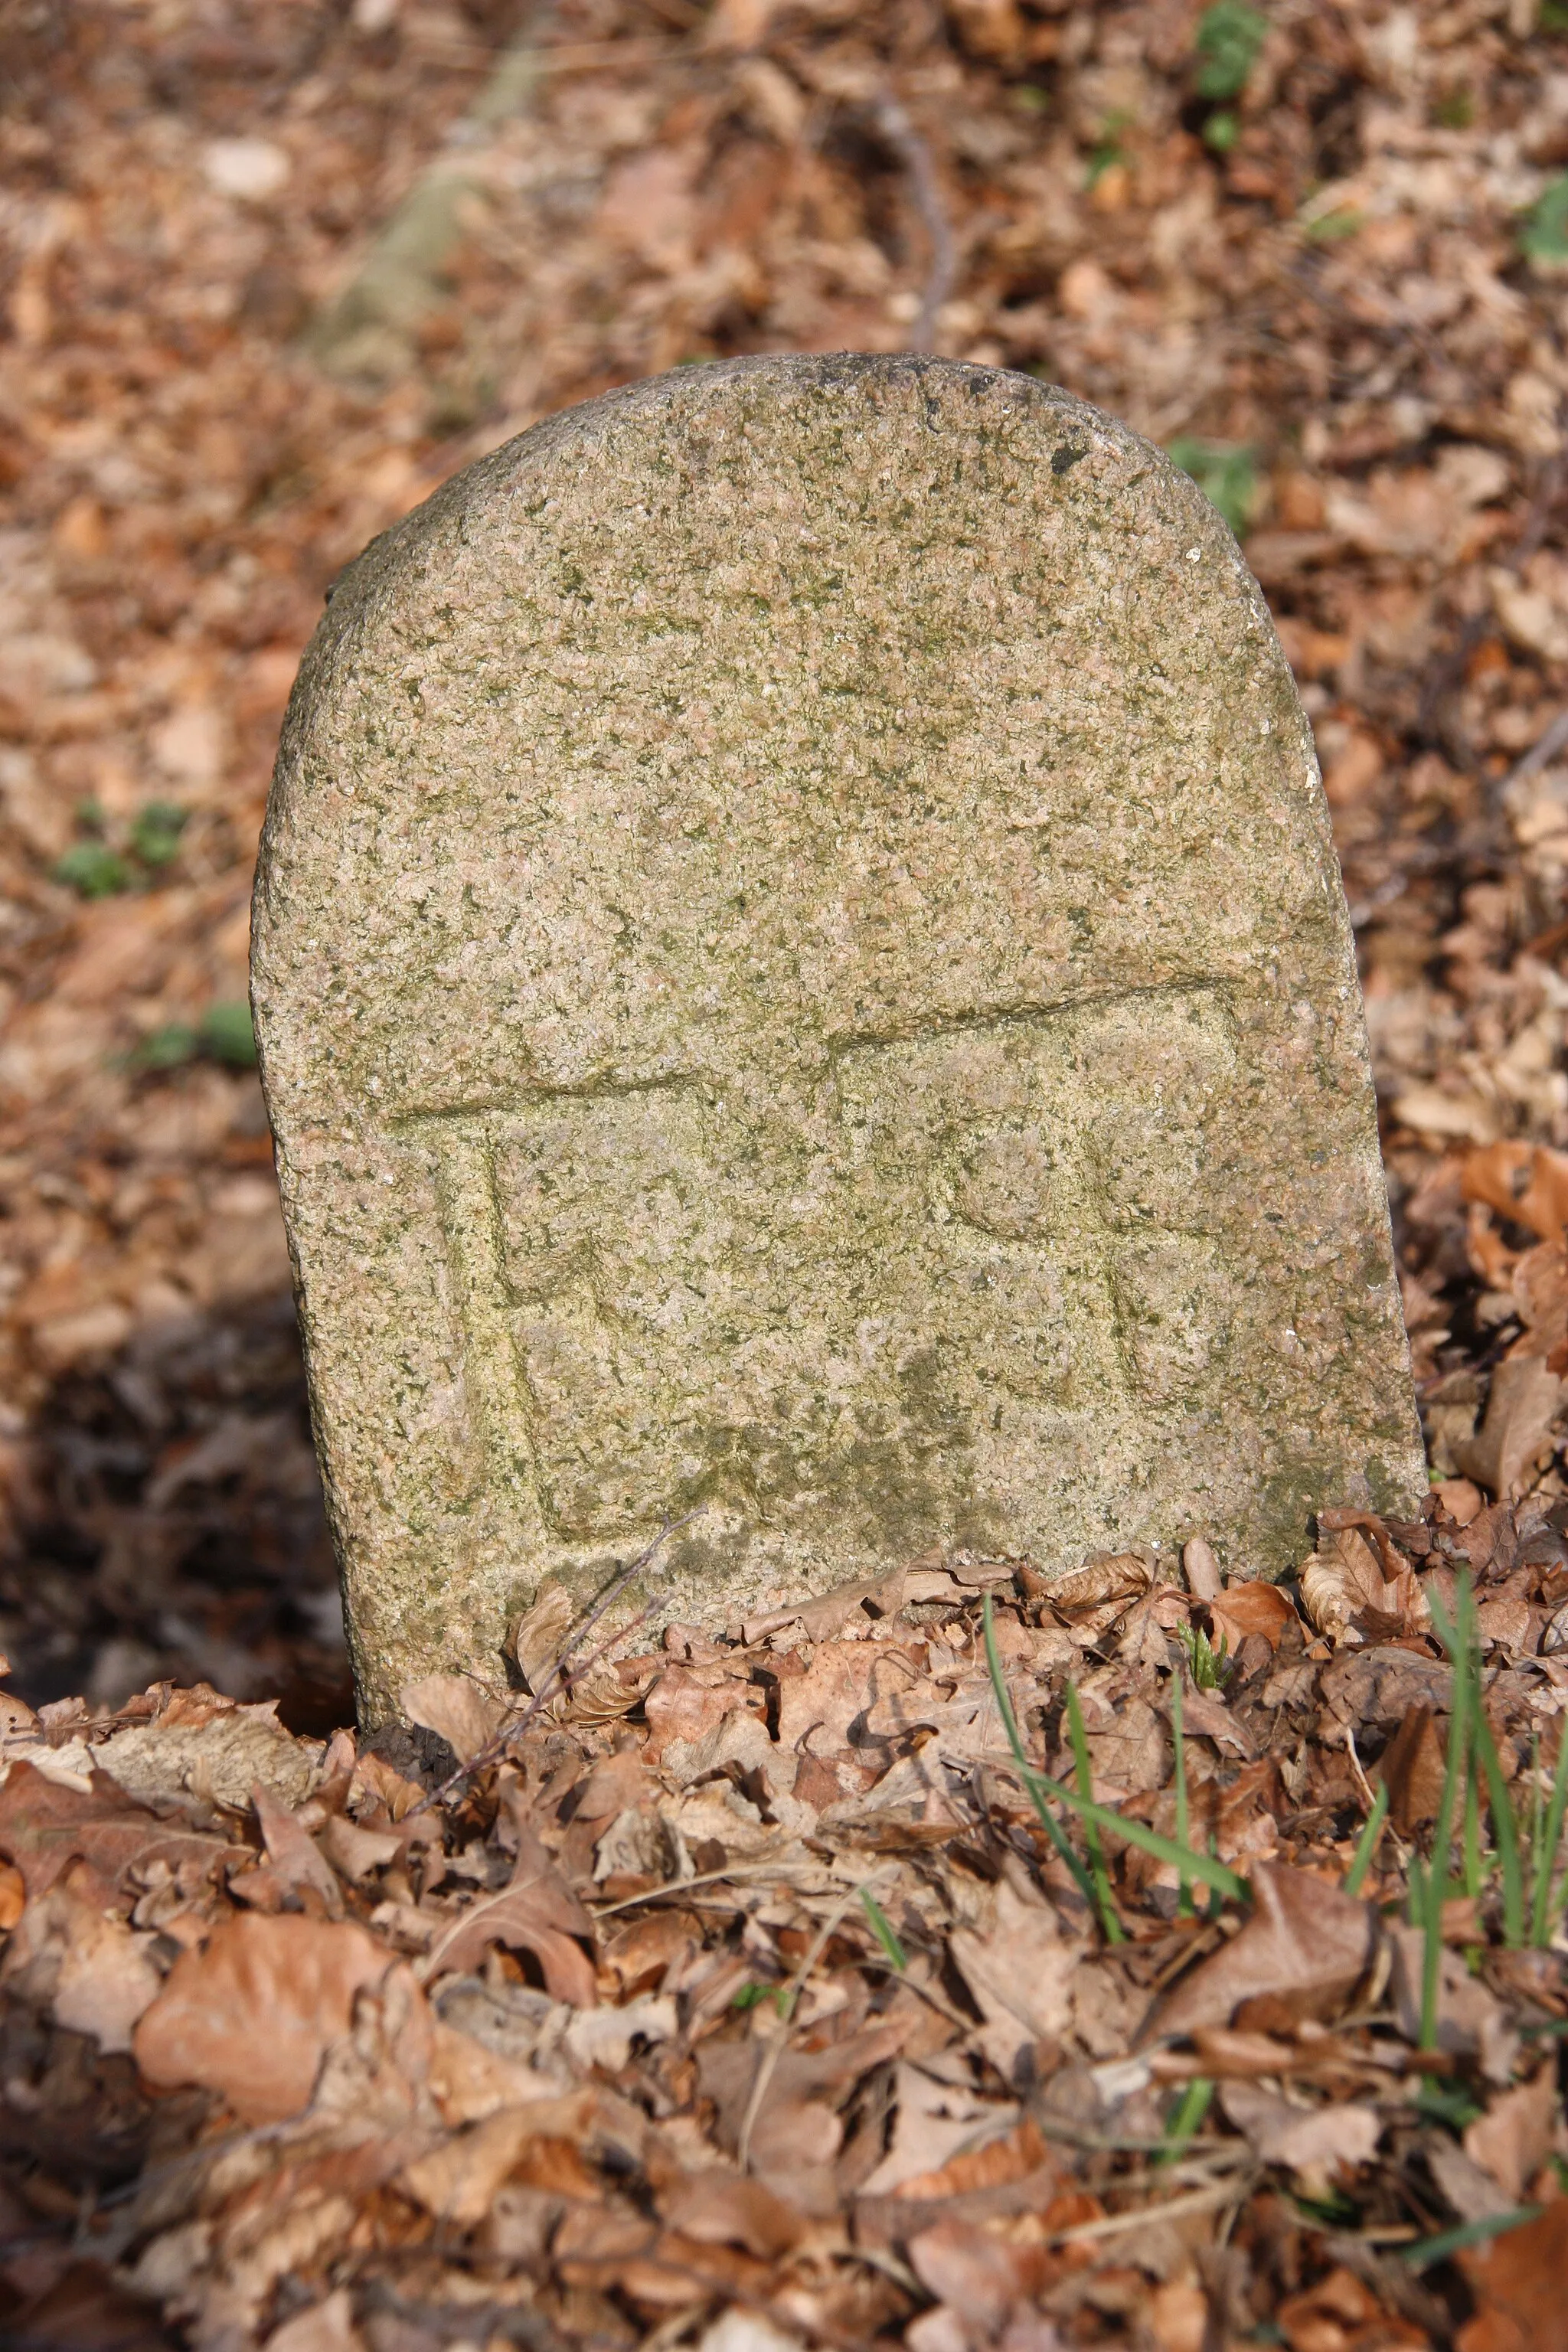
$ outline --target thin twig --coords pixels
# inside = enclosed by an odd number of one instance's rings
[[[680,1521],[664,1526],[642,1553],[619,1572],[558,1655],[539,1687],[521,1712],[503,1725],[491,1740],[410,1809],[405,1820],[440,1802],[468,1776],[499,1759],[509,1744],[534,1718],[561,1678],[567,1660],[642,1570],[648,1565],[665,1542],[700,1514],[695,1510]],[[584,1664],[584,1672],[646,1620],[655,1604],[650,1601],[629,1624],[606,1639]]]
[[[889,91],[879,100],[874,116],[878,130],[904,167],[929,245],[927,276],[919,311],[911,328],[909,349],[921,352],[934,350],[938,315],[952,293],[957,272],[956,247],[931,151],[900,101]]]

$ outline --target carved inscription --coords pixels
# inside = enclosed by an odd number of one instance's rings
[[[838,1042],[810,1085],[699,1075],[582,1093],[527,1093],[511,1104],[410,1123],[432,1156],[471,1402],[497,1486],[510,1495],[520,1539],[544,1549],[605,1540],[721,1496],[763,1523],[827,1502],[864,1514],[884,1487],[921,1491],[933,1524],[963,1486],[980,1434],[1046,1466],[1067,1445],[1092,1444],[1089,1407],[1113,1402],[1156,1427],[1213,1366],[1229,1339],[1221,1254],[1247,1210],[1223,1160],[1236,1055],[1223,990],[1202,983],[934,1024],[908,1036]]]

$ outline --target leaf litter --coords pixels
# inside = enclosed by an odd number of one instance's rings
[[[910,2345],[918,2352],[1128,2342],[1198,2352],[1213,2329],[1291,2346],[1544,2344],[1568,2141],[1557,2070],[1568,2028],[1562,1747],[1568,1669],[1538,1646],[1475,1634],[1542,1518],[1533,1506],[1490,1507],[1462,1530],[1436,1496],[1420,1523],[1321,1526],[1316,1559],[1346,1560],[1349,1613],[1310,1612],[1304,1588],[1216,1582],[1210,1556],[1109,1580],[1015,1564],[979,1589],[927,1570],[705,1636],[678,1625],[647,1651],[626,1611],[579,1681],[535,1661],[535,1698],[433,1676],[404,1696],[412,1731],[291,1741],[296,1770],[225,1795],[235,1708],[167,1687],[19,1740],[0,1789],[0,1851],[25,1889],[0,1964],[12,2257],[2,2273],[17,2341],[47,2341],[60,2296],[155,2342],[409,2352],[452,2344]],[[1429,1811],[1410,1800],[1415,1751],[1445,1780],[1449,1847],[1422,1871]],[[1221,1693],[1197,1686],[1193,1635],[1222,1655],[1222,1622],[1241,1640]],[[611,1717],[593,1691],[607,1658],[627,1702]],[[1510,1907],[1505,1810],[1527,1908]]]
[[[1563,1052],[1568,866],[1564,29],[1560,8],[1108,5],[588,0],[126,5],[7,16],[0,467],[7,558],[0,688],[6,1221],[4,1638],[20,1694],[0,1701],[0,2304],[17,2342],[397,2352],[468,2344],[1010,2346],[1519,2347],[1563,2342],[1563,1714],[1568,1684],[1568,1083]],[[933,346],[1063,381],[1167,445],[1245,538],[1315,725],[1361,954],[1407,1316],[1436,1486],[1418,1523],[1327,1512],[1282,1590],[1190,1543],[1182,1577],[1140,1554],[1100,1554],[1053,1580],[1031,1563],[946,1559],[647,1648],[612,1614],[552,1694],[573,1605],[547,1586],[508,1644],[523,1693],[430,1677],[398,1738],[353,1741],[259,1097],[244,1061],[245,897],[279,710],[321,596],[341,562],[470,457],[565,403],[688,358],[774,348],[888,348]]]

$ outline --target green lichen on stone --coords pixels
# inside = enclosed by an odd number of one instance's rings
[[[546,1573],[586,1595],[665,1522],[695,1511],[647,1580],[660,1612],[723,1622],[768,1599],[957,1549],[1065,1564],[1096,1545],[1209,1535],[1231,1565],[1272,1574],[1296,1564],[1318,1504],[1417,1496],[1422,1479],[1348,927],[1306,723],[1256,585],[1202,493],[1124,427],[1033,380],[951,362],[837,356],[695,366],[552,418],[452,481],[345,574],[308,655],[284,733],[258,878],[253,989],[328,1491],[365,1714],[389,1714],[405,1678],[444,1664],[498,1677],[506,1621]]]

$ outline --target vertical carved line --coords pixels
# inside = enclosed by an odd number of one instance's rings
[[[510,1323],[502,1224],[491,1140],[482,1125],[433,1120],[426,1132],[436,1162],[436,1188],[451,1285],[462,1334],[465,1382],[472,1418],[489,1460],[490,1489],[507,1537],[521,1553],[540,1552],[547,1542],[535,1440]]]

